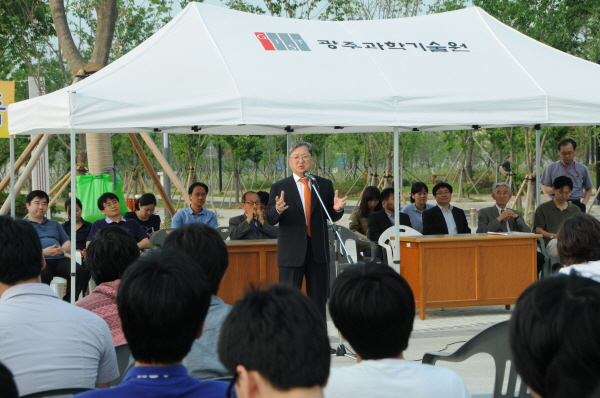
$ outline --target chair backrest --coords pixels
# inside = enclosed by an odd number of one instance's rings
[[[230,227],[226,226],[222,226],[224,227],[218,227],[216,228],[217,232],[219,232],[220,235],[223,240],[227,240],[229,238],[230,232]]]
[[[345,227],[340,225],[335,225],[328,227],[330,257],[330,289],[336,278],[350,263],[348,255],[340,243],[343,242],[352,258],[352,263],[368,261],[371,261],[375,255],[376,243],[362,239],[352,231]],[[371,257],[365,257],[359,249],[361,243],[371,245]],[[340,234],[341,242],[335,233],[336,231]],[[348,244],[354,241],[354,244]]]
[[[58,389],[43,391],[38,392],[20,396],[20,398],[39,398],[57,396],[72,396],[79,393],[91,390],[94,390],[94,388],[64,388],[62,389]]]
[[[164,242],[168,235],[175,228],[164,228],[154,232],[150,238],[150,247],[153,249],[157,248],[161,248]]]
[[[395,228],[399,228],[400,232],[399,236],[417,236],[422,235],[420,232],[408,226],[401,225],[397,227],[394,226],[390,227],[383,232],[379,238],[378,243],[386,253],[387,264],[394,268],[398,272],[400,272],[399,266],[393,263],[393,249],[391,245],[388,245],[388,242],[392,236],[395,236],[396,230]]]
[[[119,385],[122,381],[128,369],[133,362],[130,361],[131,357],[131,353],[127,343],[126,343],[115,346],[115,350],[117,358],[117,363],[120,375],[119,377],[111,382],[111,386],[115,386]]]
[[[531,397],[531,393],[527,391],[527,385],[521,381],[518,391],[518,395],[514,395],[517,388],[517,382],[519,378],[513,365],[512,356],[509,346],[508,335],[508,321],[503,321],[484,330],[469,340],[456,351],[453,353],[439,352],[427,353],[423,356],[422,363],[427,364],[434,364],[438,360],[454,362],[461,362],[478,353],[486,353],[492,356],[495,364],[495,375],[494,388],[492,398],[509,397]],[[504,387],[505,373],[508,368],[509,373],[508,380]]]

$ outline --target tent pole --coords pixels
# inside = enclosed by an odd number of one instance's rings
[[[400,203],[399,199],[402,186],[402,181],[399,181],[399,134],[398,127],[394,127],[394,204],[394,213],[395,225],[399,226],[400,222],[399,207]],[[394,255],[393,262],[397,272],[400,272],[400,229],[395,227],[395,239],[392,243],[395,247],[393,251]]]
[[[10,155],[10,184],[11,216],[14,220],[16,217],[16,195],[14,190],[15,188],[15,169],[14,171],[15,163],[15,156],[14,139],[15,139],[14,135],[9,135]]]
[[[292,132],[289,130],[287,130],[287,152],[286,150],[285,158],[287,158],[291,147],[292,141]],[[286,167],[286,175],[289,175],[290,173],[289,166],[289,162],[287,161],[285,161]]]
[[[164,190],[166,193],[166,197],[167,198],[163,199],[169,203],[168,207],[165,204],[165,208],[169,208],[169,210],[164,212],[165,221],[171,219],[172,215],[169,211],[173,208],[171,202],[171,183],[168,175],[163,171]],[[163,155],[167,162],[170,162],[169,133],[163,133],[163,147],[162,151]],[[214,189],[214,185],[212,185],[212,158],[211,160],[211,191],[215,190]]]
[[[71,198],[70,208],[71,230],[71,248],[70,252],[71,258],[71,278],[70,301],[73,305],[76,300],[75,294],[76,288],[76,226],[76,158],[76,153],[75,130],[71,127],[70,140],[70,148],[71,174],[70,179],[71,189],[70,200]]]
[[[540,136],[540,130],[541,128],[539,124],[534,127],[536,131],[536,167],[535,176],[536,198],[536,206],[539,206],[540,202],[540,175],[541,159]]]

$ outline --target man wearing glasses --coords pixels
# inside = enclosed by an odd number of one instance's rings
[[[573,139],[567,138],[559,142],[558,148],[561,160],[555,162],[546,167],[540,181],[542,185],[543,192],[554,198],[554,194],[552,184],[555,178],[562,176],[566,176],[572,180],[572,191],[568,200],[575,205],[584,213],[586,212],[586,205],[591,197],[593,184],[587,167],[583,164],[574,160],[577,152],[577,144]]]
[[[242,198],[242,207],[244,214],[230,218],[229,222],[230,232],[230,239],[235,240],[270,239],[277,239],[277,228],[269,224],[265,219],[259,195],[256,192],[250,191],[244,194]]]
[[[107,192],[100,196],[97,203],[99,209],[106,217],[105,219],[97,220],[92,226],[86,242],[86,247],[88,246],[98,231],[104,228],[115,226],[123,228],[129,232],[135,239],[139,248],[141,249],[145,249],[150,247],[148,236],[146,232],[136,221],[122,217],[121,214],[121,209],[118,197],[113,192]]]
[[[432,192],[437,202],[437,206],[423,212],[423,235],[470,234],[471,232],[463,209],[449,205],[452,198],[452,186],[445,182],[440,182],[433,187]]]
[[[544,203],[537,207],[534,220],[535,232],[542,235],[546,244],[546,253],[551,259],[553,264],[559,261],[558,260],[556,233],[565,220],[572,216],[581,212],[580,208],[573,203],[569,203],[568,198],[572,196],[573,186],[573,182],[569,177],[563,176],[559,176],[553,180],[551,189],[554,196],[553,200]]]
[[[324,324],[326,319],[326,304],[328,289],[329,270],[327,265],[329,257],[326,217],[315,192],[318,191],[329,215],[334,222],[343,216],[346,197],[338,198],[338,191],[334,191],[331,181],[317,176],[315,185],[303,174],[312,170],[313,162],[312,145],[302,140],[291,145],[288,159],[293,175],[272,184],[267,211],[267,221],[272,225],[279,224],[278,253],[279,281],[300,289],[304,278],[306,278],[307,295],[318,305]]]

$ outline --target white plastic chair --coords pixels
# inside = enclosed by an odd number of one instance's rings
[[[392,246],[388,244],[392,236],[395,236],[396,227],[392,226],[384,231],[379,238],[378,243],[386,252],[387,264],[393,268],[396,272],[400,273],[400,268],[398,264],[394,264],[393,259],[393,250]],[[420,232],[408,226],[400,225],[400,232],[399,236],[415,236],[422,235]]]

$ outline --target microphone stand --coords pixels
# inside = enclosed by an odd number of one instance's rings
[[[304,175],[315,185],[316,189],[314,191],[321,205],[324,214],[326,214],[328,220],[335,234],[334,239],[337,237],[337,240],[342,248],[343,248],[350,264],[353,264],[354,262],[337,229],[335,224],[331,218],[327,209],[323,202],[319,192],[320,188],[316,179],[312,174],[305,172]],[[339,343],[335,354],[331,354],[331,356],[345,356],[356,360],[356,357],[350,350],[346,348],[342,341],[341,335],[338,328],[338,339]],[[335,264],[336,278],[339,272],[338,266],[337,255],[336,258]],[[334,244],[334,248],[338,246]],[[325,237],[327,240],[327,233]]]

